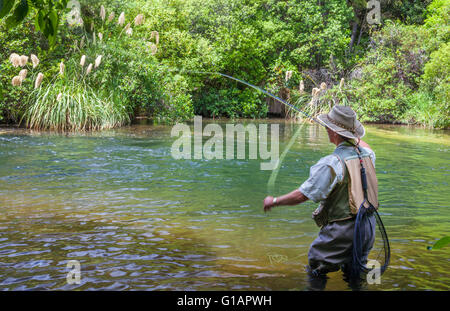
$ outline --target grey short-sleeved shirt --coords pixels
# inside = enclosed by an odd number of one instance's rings
[[[310,174],[308,179],[300,186],[299,191],[311,200],[317,203],[318,202],[325,200],[334,188],[336,184],[342,181],[344,176],[343,177],[344,170],[343,165],[337,156],[333,154],[331,154],[320,159],[315,165],[310,168]],[[362,148],[369,153],[372,161],[375,167],[375,154],[370,148]],[[345,143],[343,141],[339,146]]]

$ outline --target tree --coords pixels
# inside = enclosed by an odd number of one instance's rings
[[[18,25],[33,11],[35,12],[35,24],[36,30],[41,31],[49,41],[50,46],[54,46],[56,39],[60,17],[60,16],[68,6],[68,0],[0,0],[0,20],[5,18],[5,25],[10,29],[15,27]]]

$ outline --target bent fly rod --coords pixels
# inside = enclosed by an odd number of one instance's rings
[[[253,88],[261,92],[274,99],[288,107],[302,114],[311,120],[321,125],[322,125],[317,119],[311,116],[307,113],[304,111],[299,109],[293,105],[284,100],[277,96],[261,88],[243,80],[234,77],[229,75],[218,72],[213,72],[191,71],[183,71],[183,72],[199,74],[214,75],[219,75],[225,77],[229,79],[234,80],[248,86]]]

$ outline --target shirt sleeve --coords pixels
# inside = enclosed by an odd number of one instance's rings
[[[300,186],[299,191],[303,193],[309,199],[317,203],[318,202],[325,200],[334,188],[337,183],[343,181],[343,169],[342,164],[338,157],[334,155],[329,155],[319,160],[315,165],[310,168],[310,174],[308,179]]]

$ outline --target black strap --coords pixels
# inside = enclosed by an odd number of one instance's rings
[[[367,189],[368,189],[367,183],[367,179],[364,165],[363,164],[363,160],[361,155],[362,151],[359,146],[358,144],[355,148],[356,151],[360,162],[361,168],[360,170],[361,174],[361,179],[364,197],[364,199],[368,201]]]

